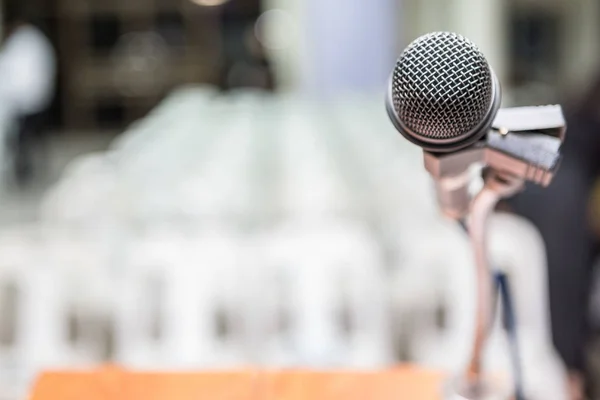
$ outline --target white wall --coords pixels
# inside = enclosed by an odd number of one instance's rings
[[[401,23],[397,17],[398,2],[394,0],[326,0],[264,0],[265,9],[284,9],[296,24],[293,28],[291,23],[271,27],[271,35],[290,35],[290,29],[295,29],[296,35],[289,48],[270,52],[272,58],[275,62],[277,74],[285,88],[302,91],[321,96],[350,91],[364,91],[371,92],[383,89],[397,57],[398,42]]]

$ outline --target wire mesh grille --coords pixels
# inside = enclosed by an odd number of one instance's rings
[[[458,138],[476,128],[485,119],[493,100],[492,85],[492,73],[484,56],[474,44],[460,35],[447,32],[438,32],[425,35],[417,39],[408,46],[397,61],[393,76],[393,104],[399,118],[411,131],[424,138],[445,140]]]

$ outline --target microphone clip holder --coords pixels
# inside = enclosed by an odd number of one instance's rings
[[[512,176],[544,186],[549,186],[560,165],[560,149],[565,138],[566,126],[561,106],[557,105],[524,107],[500,109],[492,125],[485,136],[475,144],[455,152],[447,153],[436,153],[424,151],[424,160],[425,168],[436,182],[439,203],[444,214],[453,219],[461,219],[468,215],[471,200],[468,191],[470,177],[469,168],[473,165],[478,164],[494,170],[506,176]]]

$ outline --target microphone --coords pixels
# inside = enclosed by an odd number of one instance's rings
[[[464,382],[460,382],[458,389],[463,398],[482,398],[481,394],[488,391],[488,383],[482,373],[482,361],[485,343],[493,312],[491,279],[486,240],[487,221],[499,200],[513,195],[523,188],[526,180],[545,186],[550,184],[560,164],[560,151],[567,130],[561,107],[557,105],[500,109],[501,93],[499,81],[481,51],[470,41],[459,34],[448,32],[433,32],[417,38],[400,55],[389,82],[386,104],[386,108],[393,125],[405,138],[423,149],[425,167],[434,179],[439,204],[443,214],[460,222],[470,236],[475,256],[477,304],[473,350]],[[481,164],[486,172],[482,189],[473,200],[469,194],[470,166]]]
[[[454,219],[461,219],[468,215],[470,200],[469,190],[470,178],[469,170],[471,166],[478,163],[489,166],[500,172],[545,185],[549,184],[558,166],[560,158],[559,150],[564,138],[565,124],[560,106],[527,107],[500,109],[501,99],[501,89],[498,79],[483,54],[474,43],[459,34],[448,32],[433,32],[417,38],[400,55],[389,81],[386,100],[386,109],[393,125],[408,140],[424,149],[425,167],[435,180],[438,200],[443,214]]]
[[[392,121],[397,129],[405,138],[426,150],[436,152],[452,152],[473,144],[485,134],[497,112],[501,101],[500,87],[497,79],[484,56],[473,43],[458,34],[446,32],[438,32],[425,35],[417,39],[408,46],[401,55],[396,64],[389,87],[387,102],[387,109]]]

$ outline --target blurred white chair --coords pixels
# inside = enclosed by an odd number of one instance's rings
[[[194,114],[186,113],[186,118],[173,121],[168,135],[163,135],[137,153],[129,151],[123,152],[117,157],[119,184],[124,190],[128,213],[134,219],[150,223],[179,218],[189,220],[195,217],[213,217],[224,213],[239,214],[236,219],[242,218],[254,208],[254,183],[252,179],[252,163],[256,159],[254,139],[256,131],[254,121],[260,113],[260,96],[254,93],[244,93],[245,103],[239,99],[222,96],[212,101],[210,107]]]
[[[178,180],[178,185],[174,187],[173,200],[174,210],[188,216],[203,219],[227,218],[231,220],[242,221],[246,218],[251,217],[256,207],[256,161],[260,155],[255,152],[257,135],[256,118],[249,109],[232,118],[232,123],[220,133],[221,137],[213,148],[211,153],[207,154],[203,162],[190,165]]]
[[[356,211],[356,202],[349,187],[342,180],[339,168],[334,164],[324,136],[334,134],[325,128],[316,117],[310,105],[303,102],[297,101],[290,104],[285,117],[282,121],[279,158],[281,165],[279,174],[280,184],[277,195],[282,213],[297,218],[305,217],[316,218],[328,217],[332,215],[351,214]]]
[[[182,239],[170,231],[159,232],[158,228],[153,232],[131,241],[123,258],[122,270],[115,287],[116,297],[114,313],[115,325],[115,357],[116,361],[130,367],[141,368],[157,367],[163,363],[161,343],[163,309],[169,272],[177,270],[186,261]]]
[[[243,290],[236,283],[243,254],[235,237],[226,232],[208,230],[203,233],[186,238],[181,233],[167,229],[150,233],[133,242],[119,287],[120,298],[116,305],[117,339],[117,359],[126,365],[139,368],[186,368],[221,367],[241,364],[244,360],[242,354],[243,346],[234,320]]]
[[[272,287],[269,292],[260,297],[263,327],[269,329],[261,334],[267,348],[261,347],[262,362],[269,365],[284,366],[300,366],[318,368],[336,367],[347,368],[379,368],[393,364],[393,354],[389,324],[389,305],[382,262],[377,245],[365,230],[354,224],[337,223],[305,226],[301,223],[289,223],[272,232],[265,238],[266,254],[263,287]]]
[[[471,321],[475,311],[474,298],[473,262],[468,239],[460,229],[442,218],[426,218],[420,215],[420,221],[407,220],[407,225],[397,233],[400,258],[392,283],[396,325],[401,331],[397,333],[408,342],[403,344],[408,348],[410,360],[419,364],[449,371],[459,371],[467,361],[470,345]]]
[[[41,267],[48,269],[49,273],[55,274],[64,304],[60,323],[69,326],[77,332],[70,342],[70,357],[74,365],[89,365],[104,361],[105,346],[108,339],[106,336],[114,305],[114,278],[110,275],[113,271],[114,249],[94,235],[84,230],[72,229],[47,229],[43,231],[43,243],[39,246],[41,251]]]
[[[110,276],[115,266],[115,258],[120,248],[127,245],[124,197],[121,189],[118,185],[116,170],[110,159],[105,154],[91,154],[77,159],[72,163],[64,177],[43,199],[40,214],[40,230],[45,239],[43,243],[48,264],[59,270],[64,272],[69,285],[69,293],[76,299],[82,313],[108,315],[110,308]],[[96,278],[90,280],[91,275]]]
[[[224,227],[213,226],[187,235],[185,255],[186,263],[170,273],[167,291],[164,325],[165,330],[164,347],[166,365],[177,368],[235,368],[247,364],[247,354],[245,321],[243,312],[248,301],[245,277],[253,271],[246,270],[248,261],[242,238]]]
[[[0,236],[0,283],[0,298],[2,341],[0,348],[0,389],[5,390],[15,389],[15,381],[22,385],[27,377],[32,371],[34,367],[28,360],[31,356],[31,352],[26,353],[26,333],[21,330],[24,325],[22,319],[34,323],[36,327],[40,329],[37,319],[32,322],[30,316],[24,313],[27,308],[24,301],[28,287],[27,278],[31,276],[35,261],[33,241],[20,231],[4,231]],[[45,354],[48,350],[48,343],[51,350],[57,347],[57,343],[52,342],[54,332],[50,331],[48,336],[41,346]]]
[[[0,303],[2,319],[3,341],[0,352],[0,380],[7,379],[0,386],[10,388],[20,395],[25,395],[39,372],[47,368],[66,368],[82,366],[81,361],[97,363],[97,359],[87,357],[69,340],[68,327],[69,301],[69,289],[63,271],[52,266],[48,261],[47,255],[40,244],[41,239],[36,229],[20,229],[3,231],[0,235]]]
[[[80,157],[70,164],[62,180],[45,195],[40,210],[40,233],[43,239],[39,245],[45,267],[59,275],[65,304],[60,323],[71,326],[77,333],[70,344],[71,362],[75,365],[89,365],[104,361],[108,332],[112,310],[113,283],[111,275],[115,267],[115,257],[120,246],[125,245],[122,218],[122,207],[113,164],[105,153],[95,153]]]

